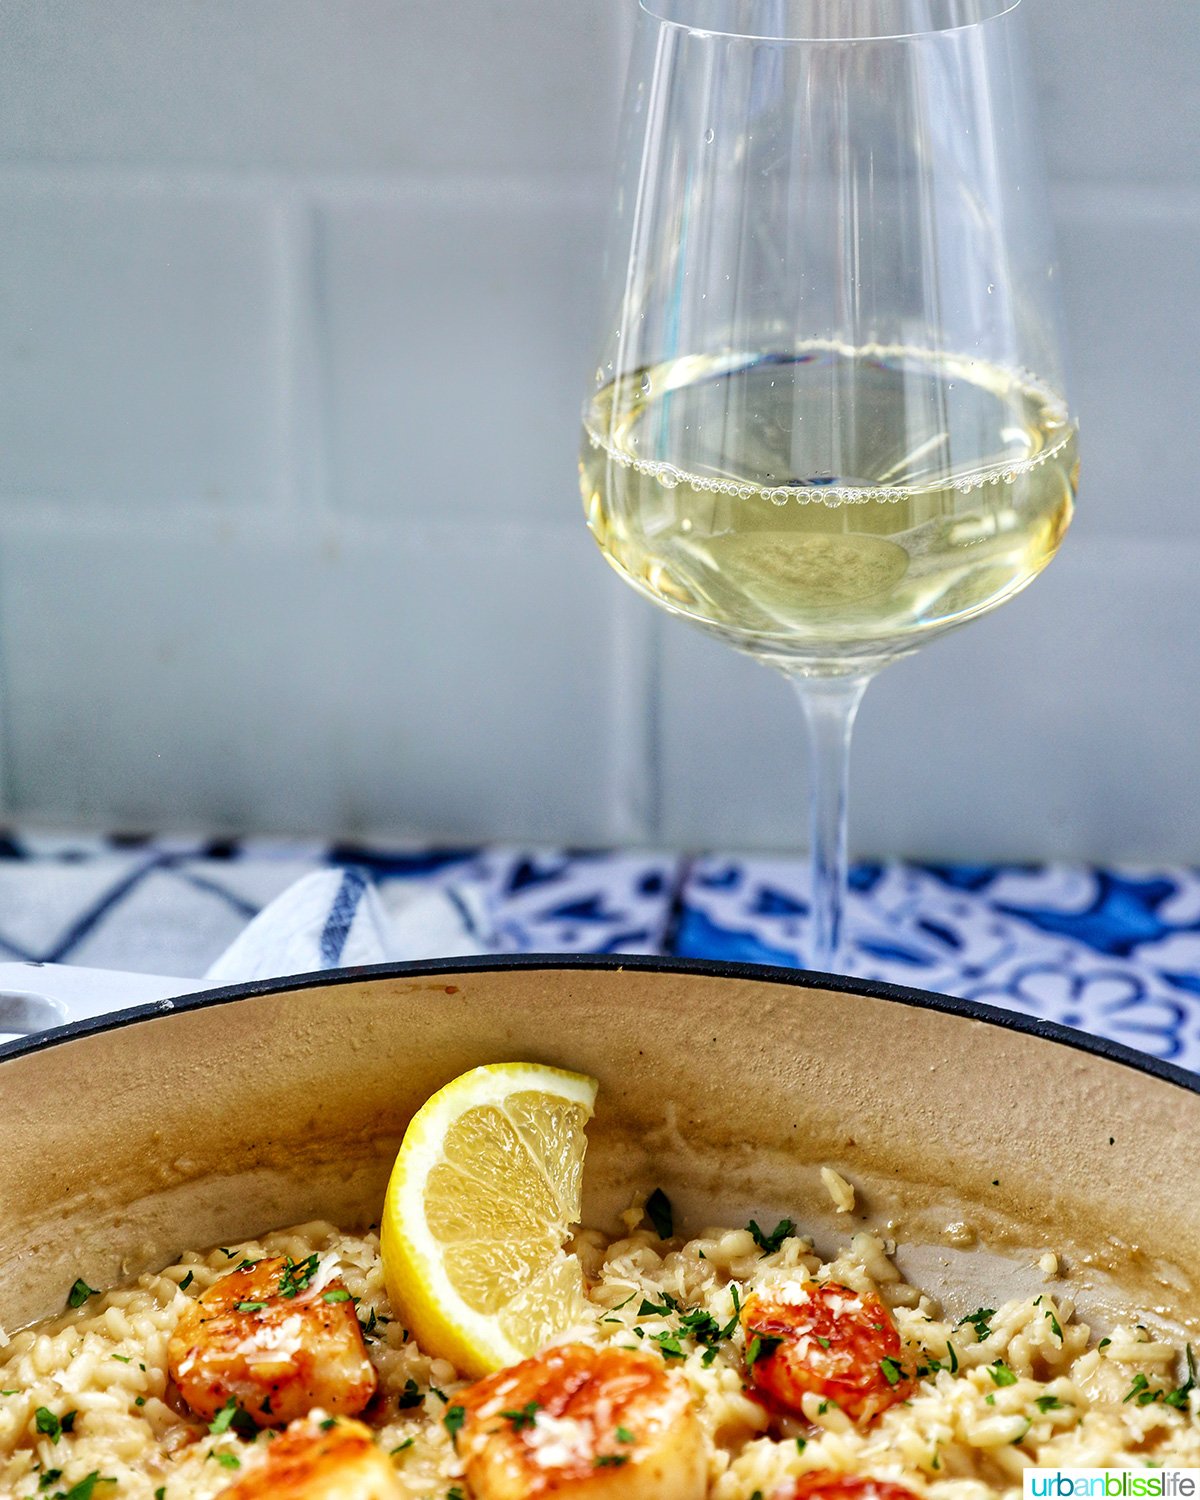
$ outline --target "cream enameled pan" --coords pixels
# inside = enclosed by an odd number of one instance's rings
[[[867,1226],[898,1242],[901,1268],[957,1311],[1043,1284],[1035,1262],[1048,1247],[1061,1257],[1067,1280],[1055,1288],[1101,1325],[1124,1308],[1200,1334],[1200,1078],[1112,1044],[932,994],[769,969],[629,960],[525,958],[357,969],[203,994],[75,1025],[0,1048],[0,1324],[10,1330],[57,1309],[76,1275],[100,1287],[194,1249],[319,1216],[358,1226],[376,1220],[388,1171],[408,1118],[433,1090],[470,1066],[496,1060],[539,1060],[594,1074],[601,1082],[585,1172],[585,1220],[602,1225],[655,1185],[668,1192],[685,1227],[790,1216],[828,1247]],[[836,1214],[819,1175],[830,1163],[857,1187],[854,1215]]]

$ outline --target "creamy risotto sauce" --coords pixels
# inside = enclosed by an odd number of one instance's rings
[[[936,1500],[967,1500],[1017,1492],[1028,1465],[1200,1465],[1200,1397],[1189,1376],[1190,1356],[1136,1326],[1118,1327],[1099,1339],[1076,1317],[1070,1301],[1043,1293],[948,1321],[935,1299],[900,1278],[887,1242],[867,1233],[852,1234],[836,1259],[824,1262],[791,1223],[710,1230],[694,1238],[661,1237],[649,1219],[633,1212],[622,1238],[582,1229],[572,1241],[588,1282],[589,1316],[566,1341],[647,1351],[683,1378],[699,1425],[710,1500],[768,1500],[804,1492],[803,1475],[866,1475]],[[473,1500],[457,1439],[468,1383],[452,1365],[419,1349],[386,1297],[377,1236],[313,1222],[252,1241],[186,1254],[160,1272],[102,1293],[77,1282],[63,1315],[7,1338],[0,1350],[0,1496],[85,1500],[205,1500],[251,1479],[272,1446],[273,1433],[223,1414],[201,1418],[185,1401],[169,1370],[168,1345],[189,1303],[241,1265],[280,1256],[338,1279],[349,1295],[378,1382],[376,1393],[360,1416],[394,1473],[398,1494],[418,1500]],[[858,1318],[865,1398],[799,1381],[783,1361],[790,1348],[765,1310],[812,1309],[815,1284],[834,1322],[801,1330],[799,1348],[821,1362],[846,1318]],[[552,1430],[531,1405],[508,1420],[535,1433]],[[1059,1271],[1052,1256],[1042,1258],[1047,1275]]]

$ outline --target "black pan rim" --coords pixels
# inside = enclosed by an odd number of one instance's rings
[[[0,1045],[0,1065],[76,1040],[204,1008],[318,987],[329,987],[392,978],[439,978],[453,975],[534,971],[633,971],[770,983],[856,995],[968,1019],[1063,1046],[1139,1072],[1200,1095],[1200,1074],[1120,1043],[1056,1023],[974,1001],[893,983],[766,965],[639,955],[527,953],[397,962],[327,969],[209,989],[65,1024]]]

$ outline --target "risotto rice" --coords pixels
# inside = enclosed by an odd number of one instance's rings
[[[1136,1326],[1120,1327],[1098,1342],[1068,1302],[1043,1294],[948,1322],[934,1300],[900,1278],[885,1242],[867,1233],[854,1234],[834,1260],[824,1263],[791,1227],[710,1230],[692,1239],[662,1240],[634,1214],[623,1238],[581,1229],[572,1240],[588,1285],[590,1320],[572,1339],[656,1350],[685,1375],[707,1443],[710,1500],[766,1500],[812,1470],[865,1475],[900,1483],[929,1500],[973,1500],[1020,1491],[1023,1470],[1030,1465],[1200,1465],[1200,1395],[1180,1366],[1180,1352]],[[354,1300],[380,1387],[363,1417],[390,1458],[403,1494],[419,1500],[466,1494],[446,1415],[465,1383],[452,1365],[423,1353],[392,1313],[384,1286],[377,1235],[311,1223],[203,1253],[189,1252],[164,1270],[102,1294],[81,1286],[77,1307],[0,1343],[0,1493],[5,1498],[87,1495],[92,1500],[208,1500],[263,1462],[270,1435],[215,1431],[188,1411],[168,1380],[167,1345],[184,1305],[243,1260],[318,1254],[337,1271]],[[814,1279],[877,1295],[891,1308],[901,1339],[905,1369],[917,1378],[911,1397],[857,1427],[833,1402],[805,1401],[803,1418],[770,1411],[748,1386],[746,1338],[737,1313],[748,1298]]]

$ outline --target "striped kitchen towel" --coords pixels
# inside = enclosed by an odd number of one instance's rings
[[[353,867],[317,870],[293,884],[257,915],[204,975],[208,984],[221,985],[331,968],[372,964],[387,961],[469,956],[494,951],[498,940],[481,891],[467,883],[428,888],[399,885],[379,886],[363,871]]]

